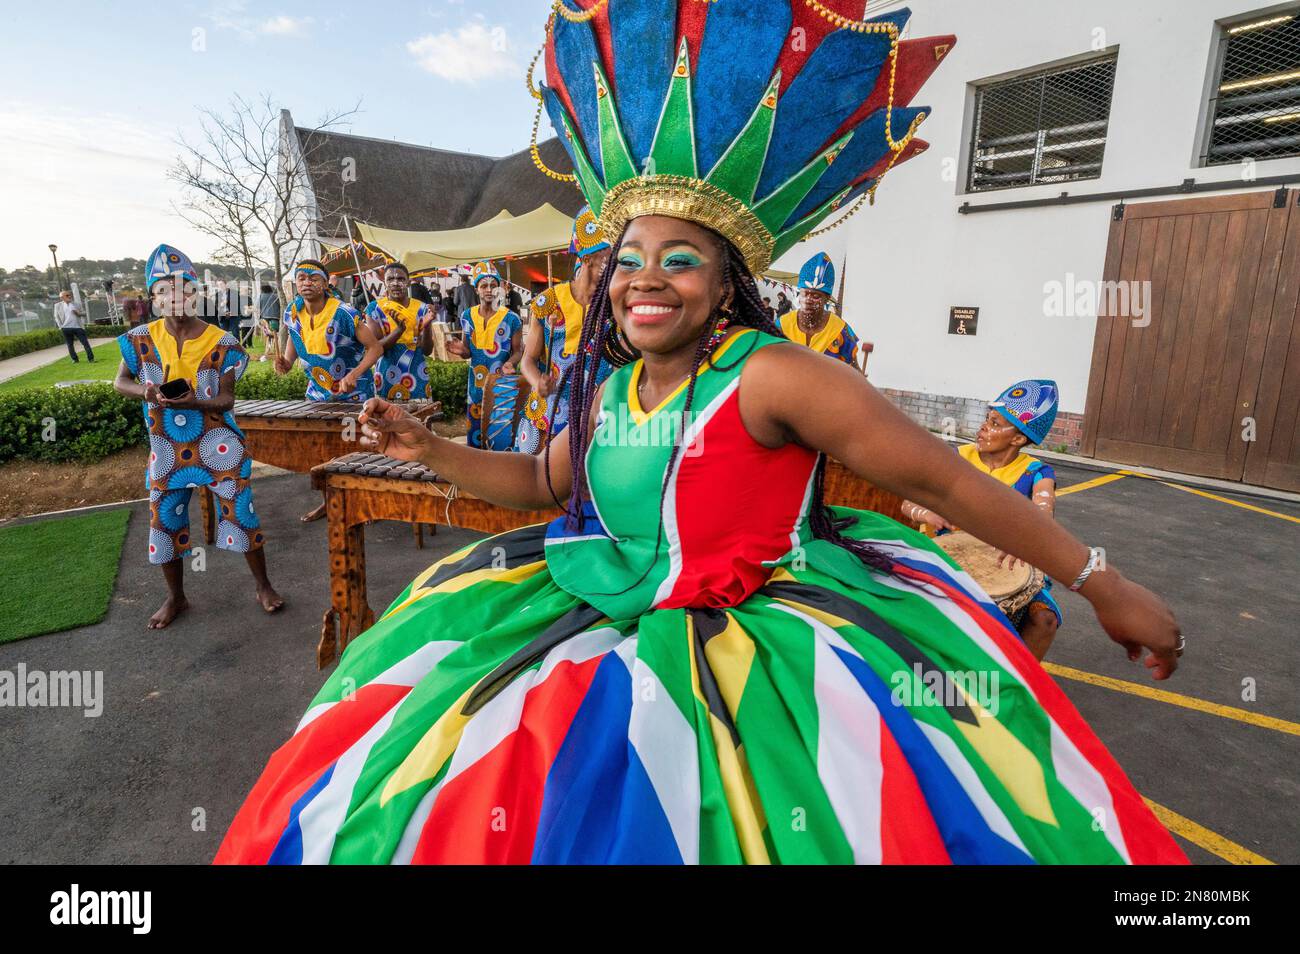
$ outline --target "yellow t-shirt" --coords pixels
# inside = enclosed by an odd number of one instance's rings
[[[226,333],[216,325],[206,325],[205,331],[197,338],[181,343],[167,330],[164,319],[159,318],[149,324],[148,333],[159,353],[165,372],[165,382],[186,379],[197,393],[197,372],[199,364],[213,346],[223,338]]]
[[[396,343],[409,349],[416,349],[416,337],[420,330],[419,315],[423,303],[413,298],[403,307],[393,300],[386,297],[376,300],[377,307],[387,321],[383,330],[386,336],[392,330],[392,325],[388,323],[399,317],[404,323],[404,331]]]
[[[476,307],[471,310],[473,331],[473,343],[475,348],[480,351],[487,351],[493,344],[498,328],[509,312],[508,308],[502,307],[487,319],[483,318],[480,308]]]
[[[982,472],[991,476],[1005,485],[1014,487],[1030,466],[1035,462],[1035,458],[1023,453],[1010,463],[999,468],[991,469],[984,464],[979,455],[977,443],[963,444],[959,449],[959,453],[962,458],[976,467]]]
[[[301,337],[309,352],[318,356],[328,354],[329,348],[327,329],[333,319],[340,303],[338,299],[329,296],[322,311],[313,315],[304,308],[296,313],[301,325]]]
[[[780,317],[778,324],[783,335],[791,341],[804,344],[816,352],[826,354],[847,325],[843,319],[833,312],[828,314],[824,327],[810,338],[798,327],[798,311],[792,311]]]

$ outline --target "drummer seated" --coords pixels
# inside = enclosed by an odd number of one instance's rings
[[[974,466],[1027,497],[1050,515],[1054,515],[1056,481],[1053,467],[1022,451],[1027,446],[1040,444],[1050,430],[1059,407],[1055,382],[1031,380],[1013,385],[993,402],[974,443],[959,447],[960,455]],[[1063,620],[1060,610],[1050,592],[1051,584],[1050,580],[1011,621],[1036,659],[1043,661]],[[939,514],[908,501],[903,506],[903,514],[936,536],[956,529]],[[1011,567],[1021,562],[1003,553],[1001,560]]]

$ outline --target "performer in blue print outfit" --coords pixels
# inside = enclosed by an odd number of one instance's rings
[[[187,256],[166,244],[153,252],[146,267],[146,286],[159,319],[135,327],[117,339],[122,360],[114,385],[119,394],[142,401],[151,450],[146,478],[150,499],[149,563],[162,567],[169,596],[148,622],[149,629],[164,629],[189,607],[183,588],[183,560],[192,550],[188,511],[194,488],[211,492],[221,505],[215,540],[218,548],[244,554],[256,583],[257,599],[269,614],[278,611],[284,603],[268,579],[263,548],[265,540],[253,502],[250,459],[245,452],[243,438],[232,413],[235,383],[247,366],[248,356],[233,336],[197,317],[197,275]]]

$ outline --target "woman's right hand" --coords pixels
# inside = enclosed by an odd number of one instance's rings
[[[423,463],[440,439],[404,408],[380,398],[371,398],[365,404],[359,418],[361,426],[360,444],[366,449],[400,460]]]
[[[282,354],[276,354],[275,359],[275,370],[278,375],[287,375],[292,369],[292,363]]]

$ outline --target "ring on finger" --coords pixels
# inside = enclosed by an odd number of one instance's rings
[[[1175,647],[1175,655],[1181,657],[1184,653],[1186,642],[1185,637],[1181,634],[1177,637],[1177,641]]]

